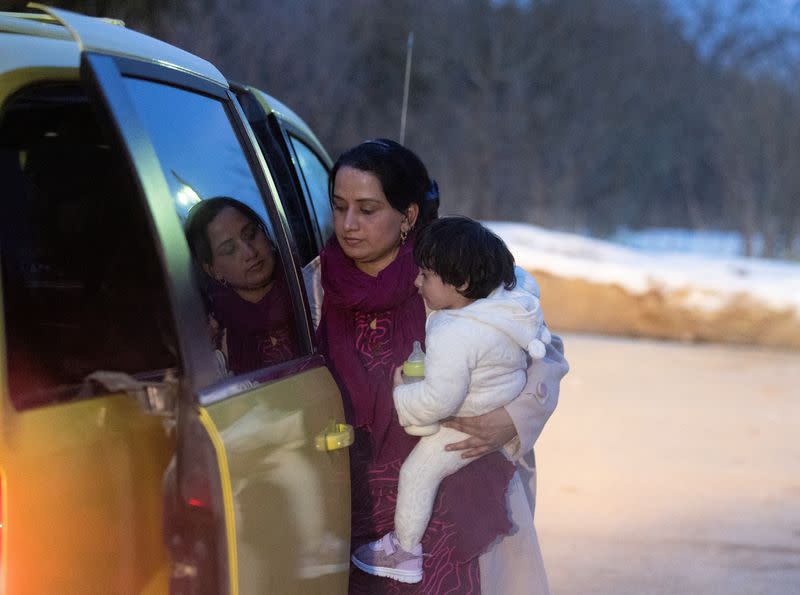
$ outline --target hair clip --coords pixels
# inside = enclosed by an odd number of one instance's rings
[[[390,149],[391,147],[387,140],[380,138],[376,139],[372,139],[367,141],[366,140],[364,144],[374,144],[384,149]]]
[[[431,180],[430,189],[426,192],[425,197],[426,201],[433,201],[438,202],[440,197],[439,194],[438,184],[435,180]]]

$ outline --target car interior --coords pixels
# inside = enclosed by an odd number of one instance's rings
[[[85,378],[98,370],[123,372],[141,380],[157,380],[178,366],[177,346],[164,282],[152,231],[126,159],[82,87],[75,84],[52,84],[25,89],[11,98],[0,115],[0,178],[4,179],[3,199],[0,203],[0,247],[10,390],[14,406],[21,409],[108,392]]]

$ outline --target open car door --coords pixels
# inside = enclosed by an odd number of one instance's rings
[[[353,430],[345,424],[340,394],[321,357],[314,353],[311,325],[294,244],[267,167],[233,93],[212,66],[176,56],[177,66],[159,57],[157,41],[129,32],[139,41],[155,44],[151,59],[107,54],[84,17],[53,9],[82,38],[82,74],[103,107],[104,116],[125,149],[150,215],[171,302],[181,363],[176,455],[165,480],[165,532],[172,559],[172,586],[175,591],[219,593],[345,593],[348,587],[350,514],[348,452]],[[232,377],[219,367],[208,331],[208,321],[182,224],[191,208],[214,196],[234,197],[258,215],[279,260],[275,275],[280,275],[290,302],[285,314],[298,342],[294,351]]]

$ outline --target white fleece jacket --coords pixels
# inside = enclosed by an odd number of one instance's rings
[[[393,394],[400,424],[404,426],[433,424],[449,416],[473,416],[483,414],[509,403],[519,395],[526,383],[527,355],[543,357],[545,343],[549,343],[549,334],[545,328],[538,297],[523,289],[506,290],[500,286],[488,296],[463,308],[435,311],[428,316],[426,323],[425,377],[423,381],[396,387]]]

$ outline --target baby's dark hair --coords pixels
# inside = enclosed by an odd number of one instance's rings
[[[414,258],[419,267],[430,270],[439,275],[443,282],[458,287],[468,282],[468,287],[459,293],[469,299],[478,299],[485,298],[502,283],[506,289],[513,289],[516,284],[514,265],[514,257],[500,238],[475,220],[466,217],[454,216],[437,219],[421,230],[414,248]]]

